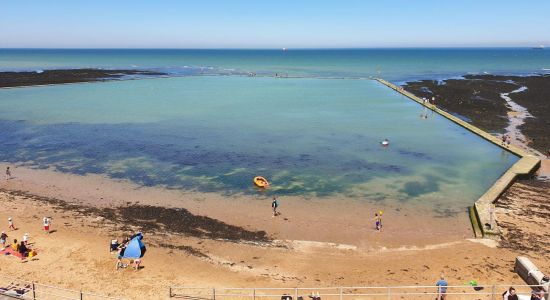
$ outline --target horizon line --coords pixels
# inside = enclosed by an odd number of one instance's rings
[[[280,50],[350,50],[355,50],[398,49],[530,49],[540,47],[545,45],[537,45],[535,46],[429,46],[387,47],[277,47],[241,47],[192,47],[188,48],[172,47],[0,47],[0,50]]]

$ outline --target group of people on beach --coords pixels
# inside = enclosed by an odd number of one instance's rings
[[[137,237],[143,238],[143,234],[140,230],[138,232],[130,236],[125,237],[120,243],[117,238],[112,240],[109,249],[110,252],[115,252],[116,250],[117,256],[117,260],[115,270],[117,270],[120,268],[124,268],[128,267],[128,264],[124,264],[122,260],[123,260],[126,249],[131,240]],[[131,261],[132,268],[136,271],[140,270],[141,261],[140,257]]]
[[[519,300],[519,297],[514,287],[510,287],[509,289],[505,291],[502,295],[502,300]],[[545,298],[545,292],[541,288],[533,287],[531,293],[530,300],[544,300]]]
[[[437,295],[436,300],[446,300],[447,291],[448,287],[448,283],[445,278],[445,276],[441,273],[440,280],[436,282],[437,291]],[[511,287],[502,294],[502,300],[519,300],[519,297],[514,287]],[[545,292],[540,288],[534,287],[531,292],[530,300],[545,300]],[[477,286],[477,282],[474,282],[474,286]]]
[[[2,244],[2,248],[1,251],[5,251],[9,247],[15,252],[20,254],[22,259],[33,257],[37,252],[30,248],[29,236],[28,232],[24,234],[20,243],[17,239],[13,239],[12,243],[7,246],[9,237],[6,231],[2,231],[0,235],[0,244]],[[50,229],[51,219],[48,217],[44,217],[43,220],[44,231],[47,233],[50,233]],[[15,227],[13,219],[10,216],[8,219],[8,230],[13,231],[19,230]]]
[[[432,97],[431,102],[430,99],[428,99],[424,97],[423,96],[422,101],[423,105],[427,106],[428,104],[432,104],[430,105],[435,106],[435,97]]]
[[[511,137],[508,135],[504,134],[503,136],[502,134],[501,141],[501,145],[504,146],[510,147],[511,141]]]

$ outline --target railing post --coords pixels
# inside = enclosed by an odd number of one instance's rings
[[[341,286],[339,289],[339,299],[342,300],[343,300],[343,289]]]
[[[35,284],[36,283],[32,282],[32,290],[33,300],[36,300],[36,293]]]
[[[80,300],[83,300],[83,294],[81,290],[80,293]]]
[[[256,298],[256,290],[254,287],[253,292],[253,300],[257,299]]]
[[[169,298],[172,298],[172,289],[170,285],[169,288]]]
[[[491,300],[495,300],[495,287],[496,289],[495,285],[492,285],[491,296]]]
[[[213,298],[211,299],[215,300],[216,298],[216,292],[214,287],[212,290],[213,294],[212,292]]]
[[[390,300],[391,298],[391,287],[388,287],[387,290],[387,297],[388,295],[387,299]]]
[[[298,288],[294,288],[294,300],[297,300],[298,296]]]

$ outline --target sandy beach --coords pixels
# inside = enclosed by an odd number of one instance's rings
[[[343,197],[313,199],[309,197],[287,196],[279,197],[281,215],[273,218],[270,205],[271,198],[261,193],[254,195],[227,195],[171,189],[162,186],[146,187],[124,180],[117,180],[99,175],[79,175],[57,172],[51,169],[34,169],[31,163],[10,165],[13,177],[0,183],[0,199],[4,208],[0,213],[0,228],[6,231],[10,240],[29,234],[32,248],[38,251],[38,257],[24,261],[8,256],[2,257],[0,268],[3,276],[22,278],[44,284],[132,299],[167,299],[169,286],[234,287],[320,287],[386,285],[433,285],[441,272],[445,273],[450,285],[461,285],[473,279],[480,284],[524,284],[513,270],[514,260],[519,255],[528,256],[542,271],[550,268],[548,239],[540,232],[549,216],[547,204],[548,184],[538,180],[518,182],[503,196],[497,207],[497,221],[503,230],[502,242],[474,238],[466,211],[438,209],[415,204],[388,201],[384,204]],[[144,268],[136,272],[129,269],[115,270],[116,254],[108,251],[109,240],[128,236],[142,230],[148,250],[142,264]],[[53,218],[53,233],[43,233],[40,222],[44,216]],[[383,227],[381,232],[375,231],[373,214],[383,210]],[[541,180],[549,178],[550,165],[548,160],[544,160],[538,175]],[[17,231],[7,231],[7,217],[13,217]],[[520,139],[512,142],[527,147]],[[0,163],[1,171],[9,165]]]
[[[513,271],[514,258],[519,255],[529,256],[541,270],[548,270],[550,243],[541,239],[537,247],[517,247],[523,243],[533,243],[533,238],[521,241],[498,243],[493,241],[473,239],[469,228],[462,226],[467,217],[443,218],[440,224],[423,224],[421,219],[410,218],[408,222],[393,224],[407,219],[386,208],[383,231],[378,233],[370,226],[371,220],[360,215],[369,211],[357,202],[343,202],[341,206],[335,207],[336,202],[312,204],[304,200],[293,199],[284,204],[283,214],[273,219],[268,206],[270,199],[248,199],[244,196],[231,199],[231,205],[220,207],[221,196],[139,187],[127,182],[116,181],[98,176],[81,176],[17,167],[13,179],[1,183],[0,198],[4,206],[0,216],[7,228],[7,217],[13,217],[17,231],[6,231],[10,239],[21,239],[24,233],[29,233],[32,247],[40,252],[34,260],[22,261],[12,257],[3,257],[0,266],[3,275],[25,278],[39,283],[133,299],[166,299],[169,285],[229,287],[317,287],[379,285],[432,285],[443,271],[451,284],[461,285],[471,280],[484,284],[500,283],[523,284],[522,280]],[[115,271],[115,254],[108,251],[109,240],[122,238],[143,229],[148,250],[140,272],[124,269]],[[512,224],[527,199],[513,195],[516,188],[524,189],[518,182],[506,196],[507,202],[498,208],[505,216],[499,224],[505,228]],[[174,218],[174,210],[185,207],[192,221],[179,228],[161,217]],[[54,232],[48,235],[41,230],[42,216],[52,217]],[[330,211],[348,209],[349,216],[334,220]],[[539,230],[535,226],[523,226],[522,233]],[[539,218],[548,218],[548,210],[541,209]],[[438,229],[450,232],[442,238]],[[317,215],[313,223],[307,215]],[[527,225],[534,220],[523,217]],[[512,228],[503,232],[509,237]],[[429,231],[433,236],[421,234]]]
[[[16,177],[1,185],[6,190],[17,191],[59,200],[71,205],[92,207],[105,217],[111,213],[102,210],[127,208],[134,205],[143,206],[135,213],[143,213],[144,217],[139,219],[147,218],[147,206],[156,215],[166,210],[185,209],[194,215],[204,216],[254,232],[264,231],[269,239],[286,240],[300,240],[348,244],[361,248],[373,248],[399,246],[422,246],[435,243],[443,243],[470,237],[472,234],[466,211],[457,211],[435,210],[430,207],[392,203],[381,205],[359,199],[355,200],[349,197],[312,199],[296,196],[279,197],[281,215],[273,217],[271,211],[271,198],[259,193],[255,196],[247,195],[223,195],[216,193],[202,193],[156,187],[144,187],[125,180],[114,180],[98,175],[87,175],[83,176],[61,173],[49,170],[38,170],[19,166],[12,171]],[[374,228],[374,212],[383,211],[384,233],[380,234]],[[151,220],[157,222],[166,222],[172,219],[170,215],[166,218]],[[7,167],[2,164],[0,168]]]
[[[94,214],[80,212],[74,208],[63,207],[62,203],[29,195],[21,195],[3,190],[0,194],[5,209],[0,213],[0,220],[14,219],[17,231],[6,231],[10,238],[19,238],[25,233],[29,233],[32,246],[40,252],[34,260],[22,262],[14,257],[3,257],[0,266],[3,275],[22,277],[41,283],[134,299],[167,299],[167,285],[231,287],[285,287],[308,286],[320,287],[354,285],[392,285],[403,284],[432,285],[442,271],[447,274],[450,284],[460,285],[474,279],[483,284],[503,282],[517,284],[523,283],[512,270],[517,251],[498,247],[495,243],[482,240],[458,239],[451,242],[426,244],[422,246],[405,246],[368,248],[345,244],[290,240],[273,240],[262,242],[199,238],[167,231],[151,233],[144,231],[148,251],[143,263],[144,268],[138,272],[127,269],[115,271],[115,255],[108,252],[108,243],[112,238],[125,236],[139,229],[98,217]],[[524,252],[542,269],[548,269],[548,259],[536,253]],[[54,232],[48,235],[41,231],[41,220],[44,215],[52,218]]]

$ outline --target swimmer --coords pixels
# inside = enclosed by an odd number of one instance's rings
[[[389,146],[389,140],[387,139],[383,139],[385,140],[381,142],[382,146],[386,147]]]

